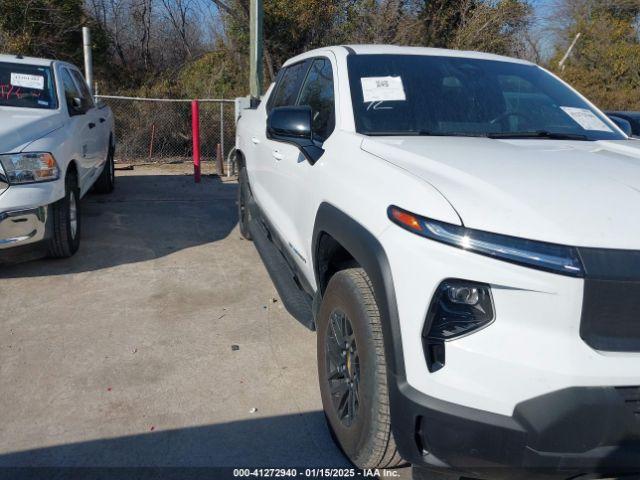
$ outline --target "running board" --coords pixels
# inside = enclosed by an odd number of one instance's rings
[[[315,328],[312,305],[312,298],[300,287],[292,270],[284,257],[274,243],[270,240],[266,229],[260,220],[253,218],[250,222],[249,227],[253,241],[258,252],[287,311],[297,320],[313,332]]]

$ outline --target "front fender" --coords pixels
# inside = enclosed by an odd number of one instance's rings
[[[375,298],[380,312],[387,368],[387,382],[390,404],[391,426],[398,450],[404,459],[418,458],[413,435],[415,428],[415,420],[410,411],[406,411],[406,393],[412,391],[407,382],[406,377],[399,316],[396,300],[395,289],[389,262],[383,246],[373,234],[357,221],[329,203],[322,203],[316,217],[313,236],[313,254],[314,265],[318,265],[317,257],[320,236],[324,233],[329,234],[346,249],[365,271],[373,284]],[[316,267],[316,280],[320,286],[319,272]]]
[[[324,202],[319,206],[314,226],[312,250],[313,254],[313,264],[318,266],[318,254],[319,240],[323,232],[332,236],[341,246],[345,248],[365,271],[373,283],[375,298],[380,311],[384,337],[386,359],[390,373],[404,377],[404,363],[398,312],[392,275],[388,259],[383,247],[375,236],[357,221],[331,204]],[[320,272],[315,268],[316,281],[317,285],[321,285]]]
[[[76,158],[80,158],[81,154],[79,143],[76,136],[74,136],[74,132],[70,131],[70,126],[66,125],[29,144],[23,151],[28,152],[50,152],[54,157],[57,163],[61,173],[60,177],[63,179],[70,165]],[[60,198],[65,195],[63,188]]]

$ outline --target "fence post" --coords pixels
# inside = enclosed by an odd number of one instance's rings
[[[155,139],[155,131],[156,127],[155,122],[153,124],[152,122],[151,135],[149,147],[149,152],[148,161],[150,162],[152,158]]]
[[[194,179],[196,183],[199,183],[201,179],[200,154],[200,135],[199,128],[200,124],[199,113],[199,104],[197,100],[193,100],[191,104],[192,108],[192,129],[193,151],[194,175]]]
[[[219,142],[216,147],[217,167],[217,173],[220,178],[222,178],[224,174],[224,159],[222,155],[222,150],[221,145]]]
[[[224,102],[220,102],[220,137],[221,153],[222,157],[221,165],[223,165],[224,159],[224,125]]]
[[[83,45],[84,62],[85,70],[85,79],[88,86],[93,96],[96,93],[92,90],[94,89],[93,66],[91,36],[89,27],[82,27]]]

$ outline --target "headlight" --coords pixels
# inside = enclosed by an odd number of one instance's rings
[[[59,170],[56,162],[53,156],[49,153],[18,153],[12,154],[0,155],[0,160],[9,184],[20,184],[55,180],[59,178]]]
[[[497,259],[573,277],[583,277],[582,263],[578,255],[576,248],[567,246],[535,241],[476,230],[429,219],[414,214],[391,205],[388,209],[388,216],[396,224],[407,230],[430,239]]]
[[[457,279],[447,279],[440,284],[435,293],[428,311],[423,330],[422,339],[426,362],[430,372],[434,372],[445,366],[445,342],[473,333],[491,324],[496,316],[491,293],[491,287],[487,284]]]

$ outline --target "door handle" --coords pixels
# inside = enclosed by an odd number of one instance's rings
[[[96,127],[96,124],[92,122],[88,124],[89,129],[92,129]]]
[[[259,144],[260,142],[260,140],[256,137],[252,137],[251,140],[253,144]]]
[[[273,151],[272,154],[275,159],[279,161],[283,159],[284,157],[284,155],[278,151]]]
[[[100,123],[104,123],[106,121],[105,118],[101,118],[99,119]]]

